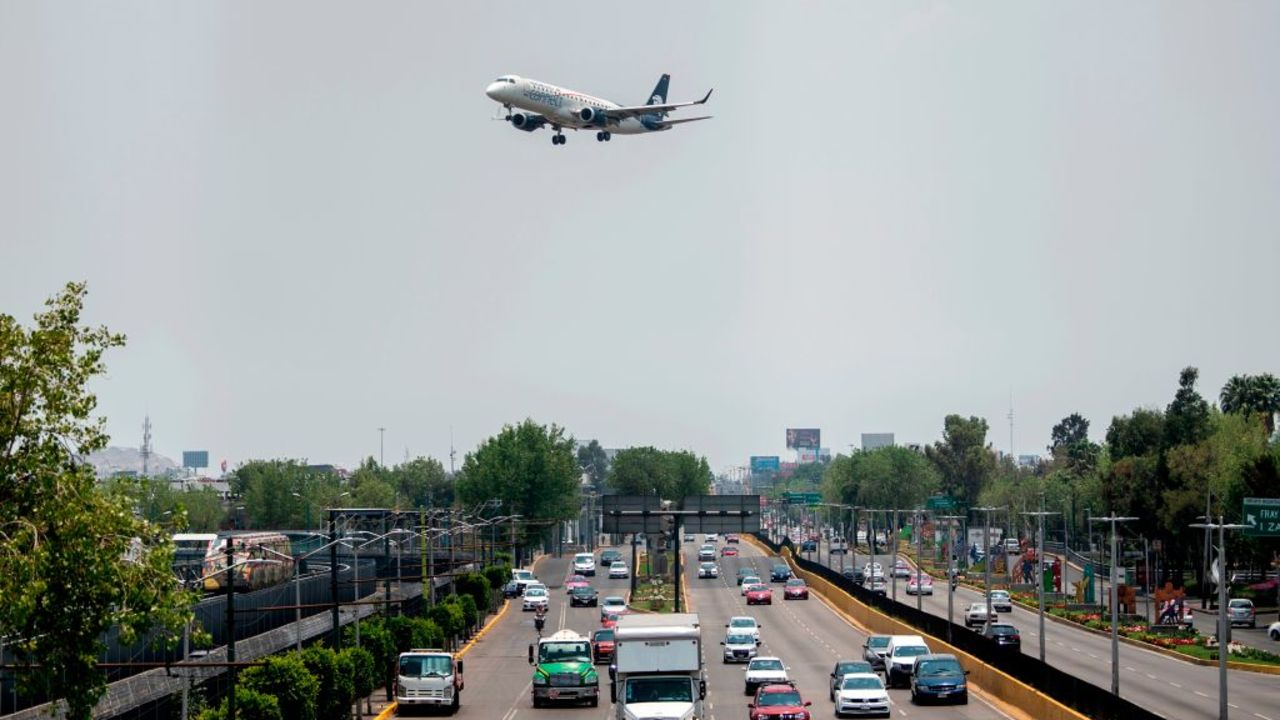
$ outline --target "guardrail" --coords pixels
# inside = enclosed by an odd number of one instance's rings
[[[1000,649],[976,632],[905,604],[877,595],[834,570],[818,563],[804,559],[787,538],[781,543],[772,542],[761,532],[754,537],[774,552],[780,552],[785,548],[790,551],[792,561],[801,569],[820,578],[857,601],[935,638],[947,638],[950,624],[950,645],[1067,707],[1092,718],[1111,720],[1164,720],[1161,716],[1116,695],[1107,690],[1082,680],[1030,655],[1009,653]]]

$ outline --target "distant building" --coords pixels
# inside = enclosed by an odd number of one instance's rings
[[[1041,457],[1037,455],[1024,454],[1017,457],[1017,464],[1019,467],[1034,468],[1038,466],[1041,461]]]
[[[873,450],[882,447],[889,447],[895,445],[895,438],[894,433],[861,433],[862,450],[866,451]]]

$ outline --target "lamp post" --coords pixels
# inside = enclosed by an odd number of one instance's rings
[[[922,577],[921,562],[923,556],[922,543],[925,508],[917,508],[915,517],[916,521],[913,531],[916,541],[916,576],[917,590],[916,594],[917,602],[917,610],[922,612],[922,600],[923,594],[921,584]]]
[[[947,580],[948,584],[948,622],[947,626],[948,642],[951,642],[953,619],[953,607],[955,587],[952,581],[956,573],[954,562],[956,556],[954,526],[956,521],[966,519],[966,516],[958,515],[943,515],[934,517],[936,520],[948,520],[948,545],[947,552],[948,574]]]
[[[1039,644],[1039,659],[1043,664],[1046,654],[1045,625],[1044,565],[1044,518],[1047,516],[1060,514],[1055,512],[1045,512],[1044,507],[1044,494],[1041,492],[1041,510],[1037,512],[1023,512],[1022,515],[1036,517],[1038,521],[1038,531],[1036,547],[1037,559],[1036,579],[1038,600]]]
[[[1205,530],[1207,535],[1216,529],[1219,535],[1218,619],[1219,689],[1219,720],[1228,720],[1229,715],[1227,659],[1229,648],[1230,621],[1227,605],[1227,568],[1225,534],[1226,530],[1240,530],[1250,526],[1239,524],[1227,524],[1221,515],[1215,524],[1208,517],[1204,523],[1191,524],[1189,527]]]
[[[991,567],[993,556],[989,539],[991,513],[1006,509],[1002,507],[988,506],[972,508],[973,510],[985,513],[983,534],[984,556],[984,598],[986,619],[983,627],[989,627],[991,623],[990,619],[992,611],[991,602]]]
[[[1091,518],[1091,522],[1102,522],[1111,524],[1110,592],[1111,616],[1112,662],[1112,694],[1119,695],[1118,619],[1118,585],[1116,581],[1117,563],[1117,523],[1133,521],[1139,519],[1135,517],[1117,517],[1113,511],[1108,517]]]

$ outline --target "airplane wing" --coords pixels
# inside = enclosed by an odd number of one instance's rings
[[[674,103],[612,108],[603,111],[610,119],[620,119],[645,115],[666,113],[679,108],[704,104],[709,100],[713,91],[709,91],[701,100]]]
[[[686,118],[671,120],[664,120],[658,121],[657,125],[663,127],[708,119],[710,119],[714,116],[700,116],[698,117]]]

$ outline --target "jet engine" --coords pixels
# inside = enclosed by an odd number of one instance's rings
[[[546,119],[542,116],[520,112],[515,112],[510,117],[510,121],[513,127],[523,131],[531,132],[541,127],[546,123]]]
[[[605,113],[595,108],[588,106],[578,111],[577,116],[581,121],[591,125],[602,126],[606,126],[608,118]]]

